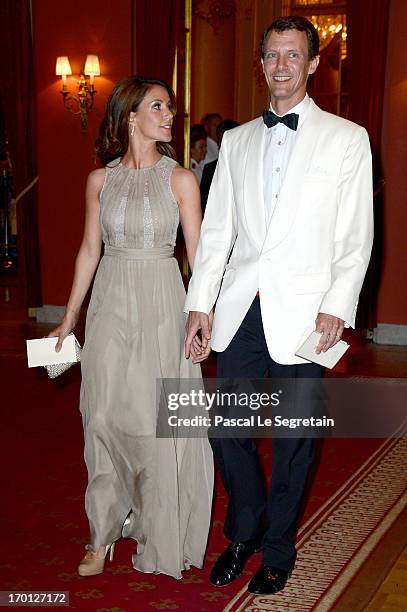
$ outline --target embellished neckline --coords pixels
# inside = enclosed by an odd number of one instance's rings
[[[120,159],[120,161],[119,165],[123,168],[128,171],[132,171],[141,172],[154,169],[155,168],[161,163],[165,156],[163,154],[153,165],[142,168],[134,168],[126,166],[122,161],[122,159]]]

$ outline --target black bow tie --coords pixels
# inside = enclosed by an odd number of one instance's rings
[[[274,126],[278,123],[283,123],[289,128],[295,131],[297,130],[298,123],[299,119],[299,115],[295,113],[292,113],[281,116],[276,115],[273,111],[268,110],[263,112],[263,120],[266,126],[270,128]]]

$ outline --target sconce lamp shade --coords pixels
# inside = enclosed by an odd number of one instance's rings
[[[97,55],[88,55],[86,59],[84,71],[77,82],[77,94],[75,95],[68,89],[67,76],[72,74],[68,56],[61,56],[57,57],[56,66],[56,75],[62,76],[62,88],[60,92],[63,98],[63,103],[65,108],[74,115],[79,115],[81,121],[82,131],[86,130],[88,118],[88,113],[92,110],[94,102],[94,97],[97,92],[94,86],[94,77],[100,75],[99,59]],[[73,84],[68,84],[72,88]]]
[[[56,62],[56,74],[57,76],[61,76],[72,75],[72,71],[70,65],[69,60],[67,56],[58,56]]]
[[[100,74],[100,68],[98,56],[93,54],[88,54],[86,59],[84,71],[84,74],[90,76],[99,76]]]

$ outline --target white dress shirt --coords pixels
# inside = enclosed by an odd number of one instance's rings
[[[199,184],[200,184],[202,176],[204,166],[204,162],[198,162],[192,158],[190,160],[190,168],[195,175]]]
[[[303,100],[285,114],[295,113],[299,115],[297,131],[292,130],[282,123],[278,123],[274,126],[270,128],[264,125],[265,133],[263,159],[263,179],[264,199],[266,223],[268,227],[278,202],[278,197],[281,189],[288,164],[294,145],[298,129],[300,128],[310,104],[310,99],[307,93]],[[270,110],[275,112],[271,105],[270,103]]]
[[[204,160],[202,165],[209,163],[217,159],[218,159],[219,153],[219,147],[217,143],[210,137],[208,135],[207,140],[207,152]]]

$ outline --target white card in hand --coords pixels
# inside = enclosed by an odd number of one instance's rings
[[[65,339],[59,354],[54,350],[58,339],[57,337],[44,338],[28,340],[26,342],[27,346],[28,368],[40,366],[76,362],[77,360],[75,348],[75,338],[74,334],[70,334]]]
[[[334,346],[324,353],[317,354],[315,350],[319,342],[321,335],[320,333],[314,330],[299,347],[295,353],[298,356],[331,369],[333,368],[348,349],[350,345],[346,341],[341,340]]]

